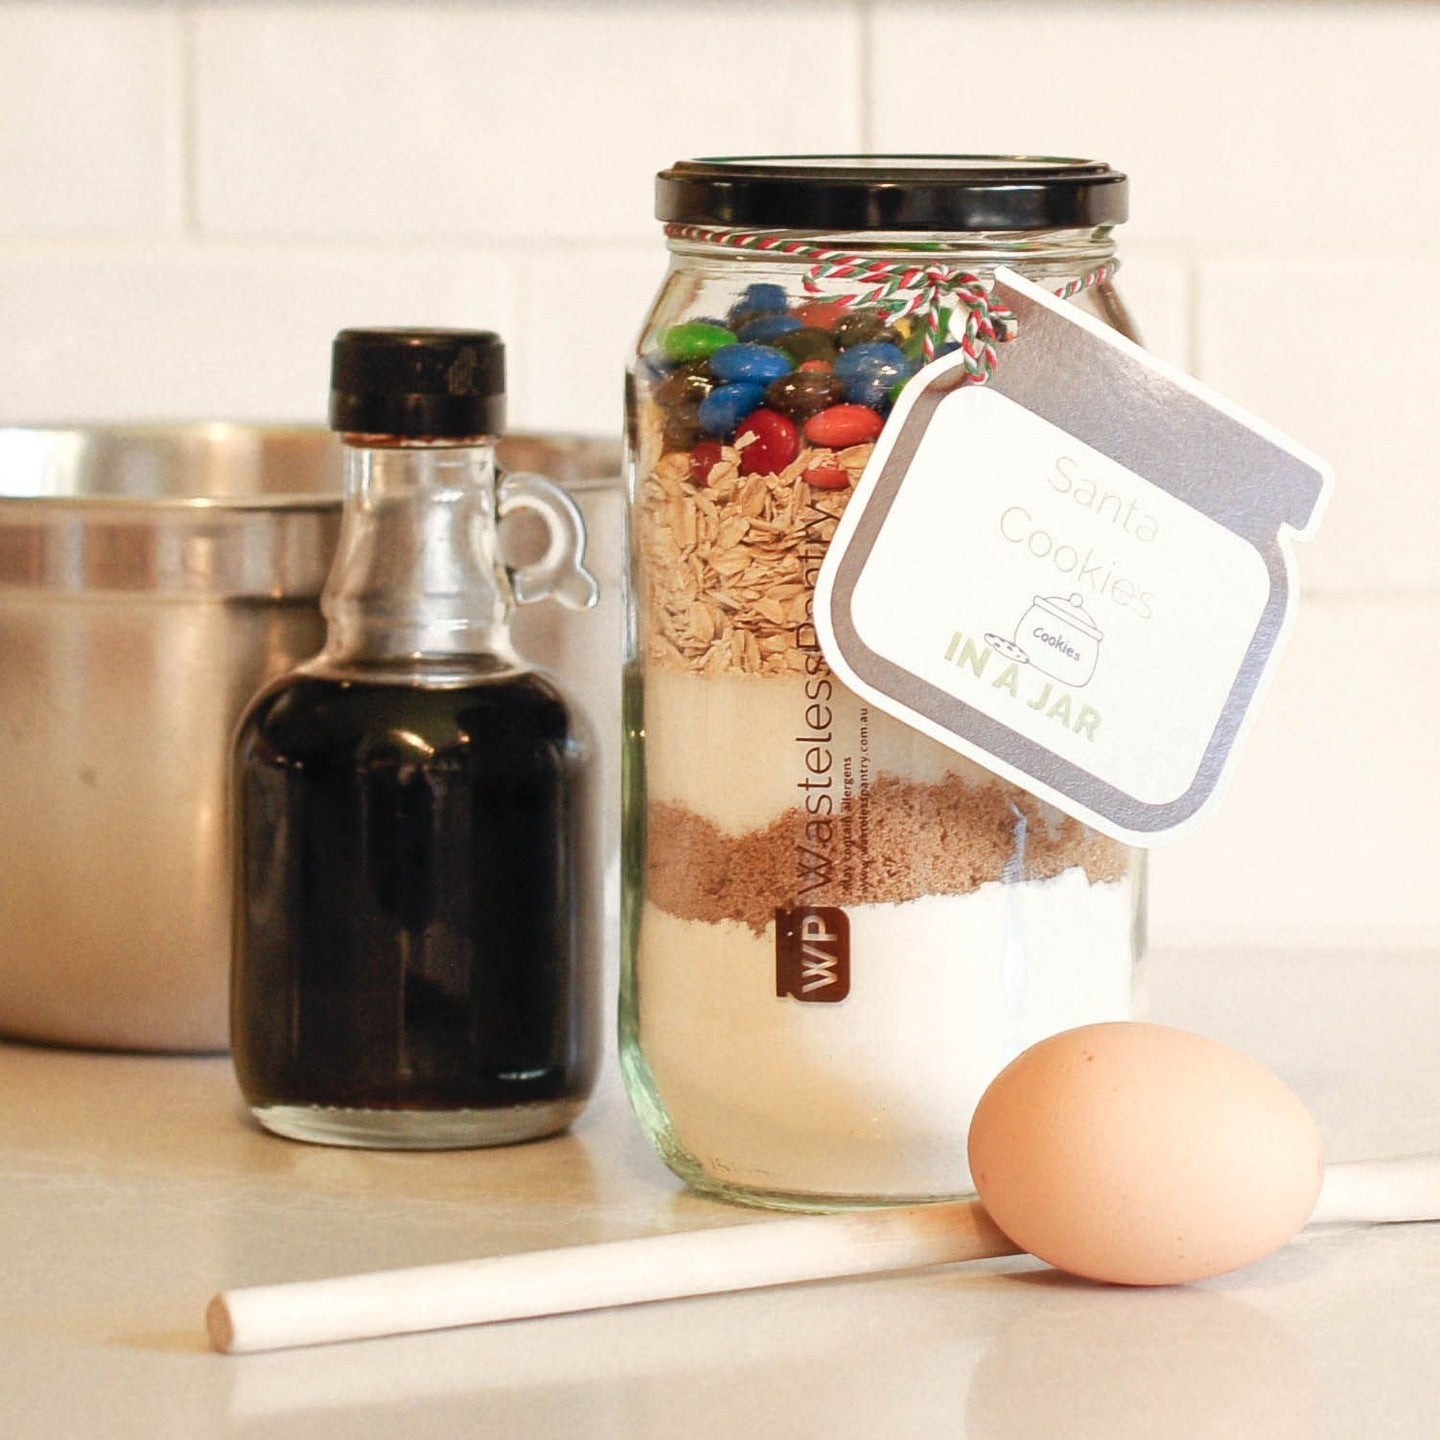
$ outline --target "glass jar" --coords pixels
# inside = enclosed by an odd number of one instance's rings
[[[512,606],[550,596],[579,610],[595,603],[596,585],[583,566],[584,522],[564,491],[539,475],[500,475],[494,455],[504,402],[503,346],[490,332],[346,330],[335,340],[331,419],[345,446],[341,539],[322,598],[328,637],[318,656],[264,688],[242,715],[234,750],[235,903],[231,1022],[234,1064],[245,1099],[262,1126],[291,1138],[357,1146],[431,1148],[509,1143],[560,1131],[581,1111],[599,1060],[599,870],[591,792],[594,748],[586,725],[554,678],[523,663],[509,641]],[[500,561],[498,520],[519,510],[535,511],[551,529],[548,550],[535,564],[514,570]]]
[[[645,325],[628,384],[630,622],[626,662],[624,967],[621,1000],[621,1064],[633,1104],[666,1163],[693,1187],[721,1197],[800,1208],[923,1200],[971,1193],[965,1149],[969,1118],[984,1086],[1013,1055],[1044,1035],[1082,1023],[1126,1017],[1144,927],[1139,856],[861,701],[832,676],[813,628],[813,590],[824,551],[902,382],[929,358],[967,340],[958,295],[1005,263],[1133,337],[1114,279],[1113,225],[1126,218],[1126,178],[1099,162],[968,157],[832,157],[682,162],[659,176],[656,207],[669,235],[670,268]]]

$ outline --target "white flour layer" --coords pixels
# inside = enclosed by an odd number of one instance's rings
[[[652,666],[645,677],[646,790],[649,801],[676,803],[708,819],[725,833],[738,836],[763,827],[805,801],[806,753],[812,744],[824,744],[837,775],[846,757],[862,754],[861,725],[865,726],[865,749],[874,777],[891,773],[921,784],[938,782],[948,774],[963,774],[971,785],[996,783],[993,776],[963,756],[865,703],[830,677],[699,676]]]
[[[925,897],[906,903],[848,907],[852,988],[837,1005],[777,998],[773,923],[760,935],[736,923],[680,920],[646,904],[635,966],[641,1042],[675,1138],[713,1179],[750,1189],[838,1196],[926,1197],[969,1193],[972,1188],[965,1154],[969,1120],[986,1083],[1021,1049],[1055,1030],[1130,1015],[1132,889],[1128,882],[1091,883],[1077,866],[1048,881],[986,885],[966,895]]]

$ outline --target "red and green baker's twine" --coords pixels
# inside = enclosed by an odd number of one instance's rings
[[[773,232],[748,232],[671,224],[665,228],[668,237],[812,261],[801,282],[806,293],[846,307],[871,309],[891,320],[914,316],[920,326],[925,362],[934,359],[947,327],[958,346],[967,373],[973,382],[983,384],[990,378],[998,357],[996,347],[1016,336],[1018,326],[1013,313],[998,302],[975,273],[941,262],[880,260],[818,246]],[[1055,293],[1063,300],[1110,278],[1115,268],[1112,262],[1064,284]],[[964,310],[964,326],[955,326],[953,313]],[[847,287],[841,294],[830,293],[836,284]]]

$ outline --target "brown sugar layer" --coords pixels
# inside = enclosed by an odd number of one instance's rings
[[[707,675],[734,673],[771,676],[805,672],[804,627],[811,621],[815,580],[828,543],[874,447],[868,443],[837,451],[805,445],[794,461],[776,474],[742,474],[743,450],[727,445],[701,478],[692,473],[692,454],[675,450],[661,456],[641,484],[635,522],[641,567],[647,659],[667,667]],[[811,470],[848,476],[845,488],[819,489],[804,478]]]
[[[1092,882],[1117,881],[1127,876],[1130,861],[1125,847],[1054,811],[1023,791],[1000,782],[976,786],[952,775],[936,783],[918,783],[882,774],[863,796],[854,796],[825,827],[802,808],[791,809],[764,827],[741,837],[727,835],[706,818],[679,804],[652,801],[647,810],[647,899],[676,918],[709,922],[738,921],[761,933],[779,906],[901,903],[926,896],[968,894],[989,881],[1043,881],[1079,865]]]

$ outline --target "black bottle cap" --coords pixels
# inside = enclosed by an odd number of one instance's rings
[[[1123,222],[1128,215],[1127,177],[1101,161],[1056,157],[941,155],[839,155],[708,158],[678,162],[656,176],[656,217],[664,221],[702,226],[833,231],[1011,231],[1089,228]]]
[[[411,328],[342,329],[334,340],[329,411],[330,428],[338,432],[393,436],[409,439],[457,439],[502,433],[505,417],[504,343],[490,331]]]

